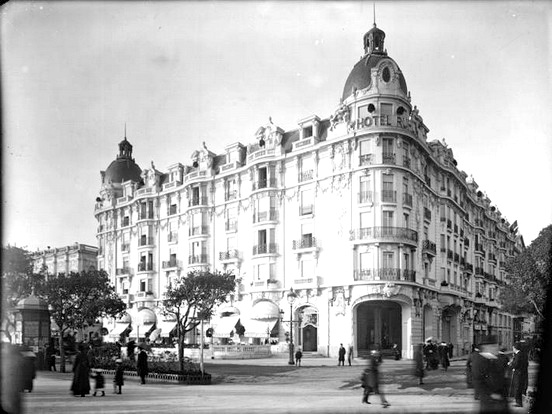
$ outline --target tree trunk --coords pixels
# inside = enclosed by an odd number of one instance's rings
[[[60,354],[60,372],[64,373],[66,372],[65,365],[65,353],[63,343],[63,335],[61,331],[60,332],[59,338]]]
[[[184,370],[184,336],[181,332],[179,338],[178,343],[179,345],[178,354],[180,369],[181,372],[185,371]]]

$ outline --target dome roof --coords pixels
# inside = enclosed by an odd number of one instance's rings
[[[114,161],[109,166],[105,172],[103,184],[114,183],[120,183],[131,180],[131,181],[140,182],[142,170],[135,162],[132,156],[132,146],[126,138],[126,132],[125,135],[125,139],[118,144],[119,148],[119,153]]]
[[[17,304],[17,309],[36,309],[47,310],[48,306],[47,302],[37,297],[33,294],[31,294],[31,295],[27,297],[20,300]]]
[[[342,99],[344,100],[352,94],[354,89],[359,90],[367,88],[371,83],[371,69],[377,66],[382,59],[393,60],[386,55],[378,54],[371,54],[363,57],[353,68],[346,81],[343,91]],[[408,93],[407,88],[406,81],[401,71],[399,74],[399,82],[401,90],[406,94]]]
[[[112,183],[121,183],[125,181],[131,180],[136,182],[140,182],[142,170],[132,159],[122,158],[118,158],[112,162],[106,170],[105,175],[104,182],[107,183],[111,180]]]

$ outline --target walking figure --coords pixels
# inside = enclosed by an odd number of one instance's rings
[[[347,351],[347,357],[348,365],[350,366],[352,365],[353,353],[353,346],[349,344]]]
[[[117,394],[122,394],[122,387],[124,384],[124,370],[122,364],[122,360],[117,358],[116,363],[116,367],[115,374],[113,382],[114,388],[114,393]]]
[[[377,351],[373,350],[370,355],[368,359],[368,366],[364,370],[361,377],[362,387],[364,390],[363,392],[362,403],[371,404],[368,400],[371,393],[379,394],[383,408],[387,408],[390,404],[387,401],[384,395],[379,388],[379,368],[380,360],[377,354]]]
[[[295,354],[295,365],[297,366],[301,366],[302,353],[300,348],[298,348]]]
[[[418,379],[418,384],[423,386],[423,378],[425,375],[423,356],[423,346],[425,346],[421,343],[414,347],[414,359],[415,363],[414,368],[414,374]]]
[[[512,359],[509,363],[509,365],[512,370],[512,379],[510,389],[511,387],[510,395],[515,398],[515,407],[522,407],[522,395],[526,394],[528,383],[528,359],[525,351],[521,351],[521,345],[518,341],[513,347],[514,354]]]
[[[340,344],[340,347],[338,353],[338,366],[344,366],[345,357],[346,351],[342,344]]]
[[[137,372],[141,380],[141,384],[145,384],[146,383],[145,378],[148,374],[149,373],[148,368],[147,353],[143,346],[139,345],[140,352],[138,354],[137,362],[136,366],[137,368]]]
[[[92,369],[91,372],[91,378],[95,379],[94,384],[94,389],[93,396],[95,397],[100,390],[102,394],[101,396],[105,396],[104,386],[105,382],[105,379],[103,375],[100,370],[96,369]]]

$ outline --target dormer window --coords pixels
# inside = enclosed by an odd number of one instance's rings
[[[388,66],[384,67],[382,74],[382,78],[384,82],[388,83],[391,79],[391,74],[389,68],[390,67],[386,67]]]
[[[313,136],[313,128],[312,126],[308,126],[308,127],[303,128],[303,138],[307,138]]]

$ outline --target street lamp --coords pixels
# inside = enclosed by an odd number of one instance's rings
[[[297,299],[297,294],[293,291],[292,287],[287,295],[287,300],[290,305],[290,334],[289,355],[289,359],[288,364],[290,365],[294,365],[293,344],[293,302],[294,304],[296,297]]]

